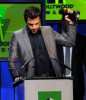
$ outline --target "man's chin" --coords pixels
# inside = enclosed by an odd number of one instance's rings
[[[35,31],[36,32],[31,32],[34,34],[38,33]]]

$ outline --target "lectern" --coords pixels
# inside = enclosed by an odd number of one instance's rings
[[[63,79],[49,78],[41,78],[43,79],[39,78],[35,78],[33,79],[27,79],[23,81],[22,81],[18,84],[19,83],[15,83],[13,84],[15,88],[15,100],[73,100],[73,80],[68,78],[67,79]]]

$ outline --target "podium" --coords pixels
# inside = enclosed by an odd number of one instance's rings
[[[33,79],[27,79],[21,82],[21,84],[15,83],[14,82],[15,92],[15,97],[16,95],[18,96],[14,98],[16,99],[14,100],[73,100],[73,80],[71,79],[59,79],[53,78],[55,79],[51,78],[46,79],[48,78],[41,78],[43,79],[39,78],[35,78]]]

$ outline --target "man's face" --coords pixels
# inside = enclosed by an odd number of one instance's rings
[[[27,23],[26,23],[33,34],[36,34],[40,26],[40,17],[38,15],[38,17],[33,19],[27,18]]]

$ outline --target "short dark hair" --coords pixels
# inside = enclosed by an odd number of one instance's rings
[[[41,12],[39,8],[34,6],[29,6],[31,7],[26,8],[24,12],[24,18],[25,22],[27,22],[27,18],[33,19],[38,17],[39,16],[41,20]]]

